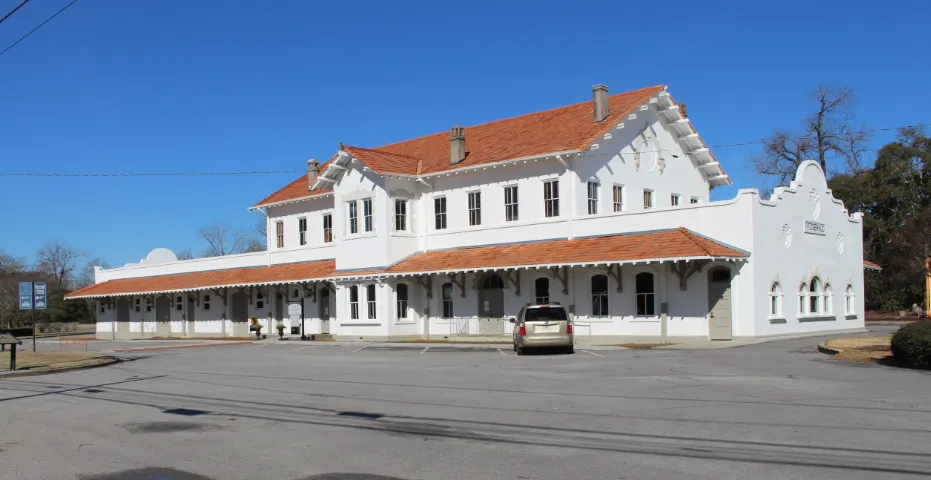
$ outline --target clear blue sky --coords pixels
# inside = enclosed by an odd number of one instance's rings
[[[342,143],[373,146],[443,130],[454,124],[468,125],[591,99],[591,85],[604,82],[615,92],[663,83],[687,108],[706,143],[721,144],[758,140],[777,128],[795,128],[805,113],[807,93],[819,82],[843,84],[856,89],[858,118],[874,128],[931,122],[931,65],[926,60],[929,1],[671,1],[663,2],[577,1],[363,2],[200,0],[81,0],[0,59],[0,172],[164,172],[304,169],[308,158],[328,159]],[[196,228],[222,219],[250,229],[260,214],[247,212],[247,207],[295,178],[296,173],[245,177],[135,178],[0,178],[0,249],[32,261],[36,249],[49,239],[61,239],[117,265],[138,260],[154,247],[201,250]],[[0,26],[1,49],[64,5],[68,0],[34,0]],[[738,188],[759,185],[744,164],[756,146],[714,150],[737,187],[715,190],[714,198],[731,197]],[[0,0],[4,14],[20,0]],[[877,134],[877,145],[892,137]]]

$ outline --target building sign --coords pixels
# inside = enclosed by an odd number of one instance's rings
[[[804,229],[805,233],[823,236],[826,235],[826,228],[824,223],[814,221],[810,221],[806,220],[804,225]]]
[[[302,316],[302,307],[301,303],[289,303],[288,307],[288,311],[290,322],[290,326],[294,328],[299,328],[301,324]]]
[[[34,282],[34,308],[38,310],[43,310],[47,308],[47,286],[46,282]]]
[[[19,306],[20,310],[33,310],[33,282],[19,282]]]

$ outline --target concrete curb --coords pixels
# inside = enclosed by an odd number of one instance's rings
[[[190,348],[211,347],[237,345],[251,345],[255,343],[251,341],[237,341],[239,342],[210,343],[187,345],[173,345],[167,346],[145,347],[118,349],[111,350],[115,353],[122,353],[144,351],[152,351],[176,349]]]
[[[8,378],[43,375],[58,373],[64,373],[74,371],[107,366],[122,362],[124,360],[114,356],[106,356],[102,357],[98,357],[101,361],[96,363],[90,364],[72,366],[57,368],[44,368],[40,367],[36,369],[19,370],[12,372],[8,372],[0,374],[0,380]]]

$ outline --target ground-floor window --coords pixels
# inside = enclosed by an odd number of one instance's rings
[[[535,303],[541,304],[549,302],[549,278],[542,277],[535,280],[534,287]]]
[[[798,295],[798,313],[803,316],[806,312],[807,298],[808,290],[808,286],[806,283],[802,283],[799,288]]]
[[[441,285],[442,299],[442,314],[443,318],[453,318],[454,314],[453,309],[453,283],[445,283]]]
[[[770,293],[770,317],[782,317],[782,290],[781,285],[777,282],[773,282]]]
[[[397,304],[397,315],[399,319],[404,319],[408,318],[408,286],[402,283],[398,283],[396,288]]]
[[[367,286],[367,313],[369,319],[376,319],[376,287],[373,283]]]
[[[357,320],[359,317],[359,294],[357,286],[350,286],[349,289],[350,316],[350,319]]]
[[[653,273],[643,272],[636,275],[635,280],[635,284],[637,307],[637,315],[648,316],[655,315],[655,301],[654,278]]]
[[[812,314],[822,313],[821,292],[821,280],[817,277],[813,277],[809,285],[809,313]]]
[[[824,287],[823,294],[823,312],[826,314],[833,314],[833,309],[832,302],[833,304],[832,290],[831,285],[826,283]]]
[[[592,311],[592,316],[608,316],[609,312],[608,293],[608,280],[606,275],[594,275],[591,279]]]
[[[845,292],[845,314],[855,314],[855,301],[854,291],[852,285],[847,285]]]

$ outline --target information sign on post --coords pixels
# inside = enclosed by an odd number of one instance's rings
[[[33,310],[33,282],[19,282],[19,306],[20,310]]]
[[[33,288],[34,296],[34,300],[33,304],[35,310],[42,310],[47,309],[47,286],[46,282],[34,282]]]

